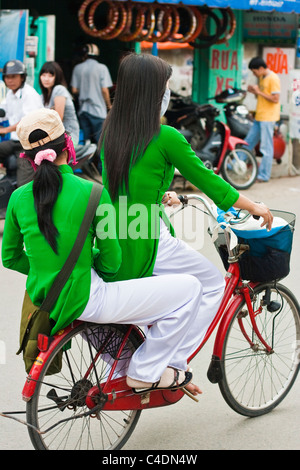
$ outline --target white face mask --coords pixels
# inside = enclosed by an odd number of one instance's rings
[[[160,112],[161,118],[164,115],[168,108],[170,99],[170,89],[168,88],[166,88],[162,101],[161,106],[161,114]]]

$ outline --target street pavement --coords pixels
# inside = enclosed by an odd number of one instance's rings
[[[143,411],[136,428],[123,450],[166,451],[237,450],[300,450],[300,376],[296,381],[294,387],[282,403],[268,415],[250,419],[237,414],[229,408],[222,397],[217,385],[211,384],[205,375],[211,358],[214,336],[191,363],[195,383],[199,384],[203,391],[198,404],[186,396],[175,405]],[[0,412],[24,410],[26,405],[20,398],[26,375],[21,357],[15,355],[18,345],[19,319],[26,278],[20,274],[5,269],[0,265],[1,312],[0,317]],[[298,227],[300,220],[300,176],[273,179],[268,183],[257,183],[242,193],[253,200],[265,202],[269,207],[294,212],[298,218],[295,231],[290,275],[283,281],[295,294],[300,301],[300,231]],[[33,449],[25,425],[0,416],[0,450],[28,450]],[[208,235],[205,227],[202,252],[224,272],[222,264]],[[0,242],[2,241],[3,221],[0,221]],[[18,417],[25,420],[25,414]]]

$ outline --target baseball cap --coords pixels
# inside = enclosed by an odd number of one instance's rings
[[[65,130],[64,126],[58,113],[54,110],[46,108],[42,108],[37,110],[36,110],[29,113],[23,117],[17,126],[16,131],[17,135],[24,150],[29,150],[34,149],[58,138],[64,134]],[[35,142],[30,142],[30,136],[32,132],[38,130],[44,131],[47,136]]]

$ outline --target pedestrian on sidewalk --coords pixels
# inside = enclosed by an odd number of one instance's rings
[[[260,150],[262,154],[262,160],[259,168],[257,182],[268,182],[271,176],[272,165],[274,153],[273,136],[275,123],[280,119],[280,81],[278,75],[269,69],[267,65],[263,59],[259,57],[255,57],[249,63],[249,68],[258,79],[258,85],[248,85],[248,91],[257,97],[257,103],[254,122],[245,139],[249,146],[250,150],[254,149],[256,145],[260,142]]]

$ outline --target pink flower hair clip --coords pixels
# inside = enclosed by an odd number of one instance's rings
[[[38,166],[42,163],[43,160],[47,160],[51,162],[52,162],[56,159],[57,155],[55,151],[52,149],[47,149],[39,151],[37,154],[36,154],[34,159],[34,163]]]

